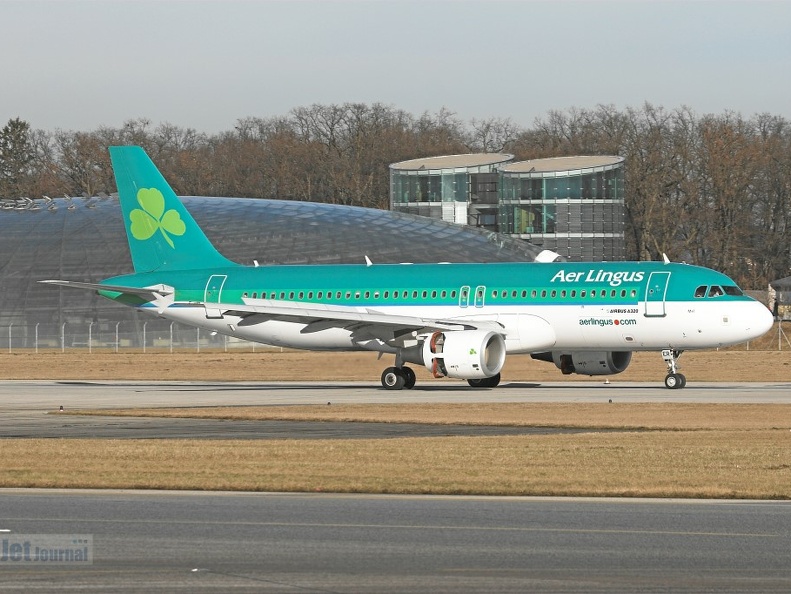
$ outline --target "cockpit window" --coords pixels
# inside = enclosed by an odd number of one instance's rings
[[[694,297],[697,298],[701,298],[705,297],[708,286],[700,286],[695,290]]]
[[[743,291],[737,286],[726,286],[728,285],[722,287],[726,295],[733,296],[743,296]]]
[[[708,295],[708,297],[717,297],[723,295],[723,291],[721,287],[715,285],[710,288]]]

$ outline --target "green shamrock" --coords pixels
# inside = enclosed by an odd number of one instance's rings
[[[131,232],[134,238],[142,241],[151,238],[158,229],[171,247],[175,249],[174,244],[168,233],[180,236],[185,233],[186,227],[177,210],[171,209],[165,212],[165,201],[161,192],[154,188],[141,188],[137,194],[137,200],[143,210],[133,209],[130,214]]]

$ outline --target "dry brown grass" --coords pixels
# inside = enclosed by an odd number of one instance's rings
[[[791,433],[782,430],[740,431],[613,433],[552,436],[413,438],[387,440],[300,441],[110,440],[3,440],[0,454],[3,486],[78,488],[141,488],[270,491],[593,496],[791,498]]]
[[[411,403],[407,404],[359,404],[287,406],[252,406],[87,410],[73,410],[66,414],[147,417],[209,418],[233,420],[330,421],[505,426],[555,427],[602,429],[726,430],[738,431],[783,429],[791,431],[791,406],[783,404],[725,404],[647,403],[610,404],[600,403]]]
[[[64,353],[58,351],[26,352],[0,352],[0,379],[129,380],[234,381],[365,381],[377,386],[382,369],[392,363],[390,356],[379,360],[376,353],[325,353],[271,350],[254,352],[176,352],[144,353],[128,351],[118,353],[103,351],[69,350]],[[680,360],[682,370],[691,382],[706,381],[748,382],[753,381],[791,381],[791,349],[782,351],[737,350],[719,351],[691,351],[683,354]],[[502,373],[504,382],[590,381],[589,376],[563,376],[553,364],[533,360],[527,355],[508,356]],[[665,375],[665,367],[659,353],[635,353],[631,364],[624,373],[609,377],[612,382],[633,381],[661,383]],[[428,371],[414,366],[420,382],[457,381],[432,379]]]

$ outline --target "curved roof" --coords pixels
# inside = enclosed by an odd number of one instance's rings
[[[425,217],[380,210],[336,205],[259,199],[186,197],[183,202],[221,253],[242,264],[287,264],[364,263],[366,255],[375,263],[532,261],[541,250],[529,244],[494,233],[460,226]],[[45,279],[61,279],[94,282],[113,276],[133,272],[119,204],[116,198],[88,199],[19,202],[17,208],[6,202],[0,213],[0,326],[39,322],[52,324],[68,320],[127,319],[134,314],[132,310],[118,306],[89,292],[44,286],[35,281]]]
[[[418,170],[425,169],[429,170],[477,167],[491,165],[508,162],[512,160],[514,156],[510,154],[502,153],[473,153],[471,154],[449,155],[415,159],[392,164],[390,165],[390,169],[399,170]]]
[[[508,164],[499,169],[504,173],[534,173],[539,174],[551,172],[559,173],[589,169],[609,169],[624,162],[624,158],[619,156],[569,156],[529,160]]]

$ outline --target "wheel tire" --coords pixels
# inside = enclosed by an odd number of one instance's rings
[[[388,390],[401,390],[405,384],[405,377],[397,367],[388,367],[382,372],[381,381],[383,387]]]
[[[677,389],[681,387],[682,381],[678,374],[668,374],[665,378],[664,382],[666,387],[669,389]]]
[[[489,378],[487,378],[487,387],[494,388],[498,386],[501,380],[501,375],[502,374],[498,373],[497,374]]]
[[[501,377],[499,373],[495,375],[487,378],[471,379],[466,380],[470,386],[476,388],[493,388],[499,385]]]
[[[402,367],[400,370],[405,379],[404,388],[408,389],[412,389],[415,385],[416,381],[416,374],[411,368],[407,367]]]
[[[680,383],[679,388],[684,388],[686,387],[687,381],[686,377],[682,374],[677,374],[680,380]]]

